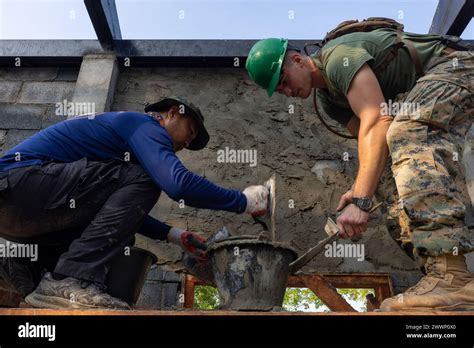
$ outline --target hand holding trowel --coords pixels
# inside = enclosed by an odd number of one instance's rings
[[[321,241],[315,246],[310,249],[296,260],[289,265],[290,269],[290,273],[295,273],[298,271],[316,256],[323,250],[326,245],[335,241],[339,238],[339,233],[340,231],[336,223],[328,216],[327,221],[324,229],[328,237],[327,237]],[[368,212],[371,213],[381,206],[382,203],[378,203]]]
[[[267,231],[270,235],[269,237],[273,240],[275,240],[275,219],[274,214],[276,203],[275,197],[276,195],[276,177],[274,173],[263,185],[263,186],[267,188],[269,193],[267,207],[266,211],[264,215],[258,216],[253,215],[254,220],[262,225],[265,231]]]

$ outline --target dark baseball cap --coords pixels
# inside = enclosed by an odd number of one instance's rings
[[[184,107],[183,114],[192,117],[196,123],[198,129],[197,134],[195,138],[189,145],[186,149],[193,150],[200,150],[204,148],[209,141],[210,137],[204,125],[204,118],[199,108],[192,103],[184,97],[180,96],[172,96],[164,99],[156,103],[151,104],[146,106],[144,110],[146,112],[163,110],[172,106]]]

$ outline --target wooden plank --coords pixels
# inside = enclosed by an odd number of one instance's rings
[[[337,274],[327,274],[323,273],[323,276],[329,281],[337,288],[372,288],[378,285],[385,285],[390,282],[390,275],[366,274],[352,274],[348,275],[344,274],[339,275]]]
[[[434,316],[440,315],[445,316],[474,316],[474,312],[439,312],[434,311],[416,312],[246,312],[218,310],[208,311],[186,310],[180,310],[174,311],[166,310],[162,311],[158,310],[137,310],[125,311],[103,310],[65,310],[22,308],[17,309],[7,308],[0,308],[0,316],[12,315],[21,316],[67,316],[71,315],[88,316],[102,315],[111,316],[164,316],[168,317],[185,316],[342,316],[419,316],[421,315]]]
[[[328,281],[336,287],[347,288],[353,287],[356,288],[373,288],[377,286],[391,286],[391,279],[389,275],[385,274],[341,274],[319,273]],[[303,274],[296,276],[289,276],[287,287],[306,287],[304,282],[301,277],[312,277],[315,274]],[[187,279],[194,281],[196,285],[208,285],[199,279],[191,275],[186,275]]]
[[[389,275],[385,274],[340,274],[320,273],[324,278],[337,288],[373,288],[376,286],[382,286],[391,285],[391,279]],[[301,279],[301,277],[310,277],[314,274],[303,274],[296,276],[290,276],[288,282],[288,287],[303,287],[304,283]]]
[[[333,311],[355,312],[355,309],[350,306],[343,297],[339,294],[334,286],[327,281],[322,275],[315,274],[310,277],[301,277],[302,281],[305,283],[306,287],[313,291],[321,300],[325,305]]]

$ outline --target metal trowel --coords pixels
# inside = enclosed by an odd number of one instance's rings
[[[274,174],[263,184],[269,191],[268,204],[266,214],[262,216],[253,216],[253,218],[256,222],[260,223],[269,234],[271,239],[275,241],[275,219],[274,215],[276,203],[276,175]]]
[[[298,271],[322,251],[327,244],[337,240],[339,237],[339,229],[336,223],[328,216],[327,221],[324,229],[328,237],[327,237],[321,241],[315,246],[311,248],[305,253],[289,265],[290,271],[292,274]]]
[[[327,237],[321,241],[315,246],[310,249],[296,260],[289,265],[290,273],[294,273],[298,271],[322,251],[326,245],[335,241],[339,238],[339,229],[337,225],[334,220],[328,217],[324,229],[328,237]],[[376,210],[376,209],[382,205],[381,201],[370,209],[369,214]]]

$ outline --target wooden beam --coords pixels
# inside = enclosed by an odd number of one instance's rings
[[[325,278],[328,281],[337,288],[373,288],[376,286],[391,286],[391,277],[387,274],[347,274],[321,273]],[[300,279],[301,276],[306,277],[310,277],[314,274],[305,274],[297,276],[290,276],[288,282],[288,287],[303,287],[304,281],[303,283]]]
[[[85,6],[89,14],[90,19],[92,23],[98,39],[103,48],[113,48],[115,40],[121,40],[121,33],[117,11],[115,3],[115,0],[84,0]]]
[[[184,302],[183,307],[186,308],[193,308],[194,306],[194,301],[195,287],[196,285],[201,283],[201,281],[197,278],[191,275],[187,274],[186,276],[185,274],[184,295]]]
[[[336,288],[331,284],[322,276],[318,274],[314,274],[310,277],[302,277],[300,278],[308,288],[314,292],[328,308],[332,311],[355,312],[355,309],[347,303],[345,299],[338,293]]]

